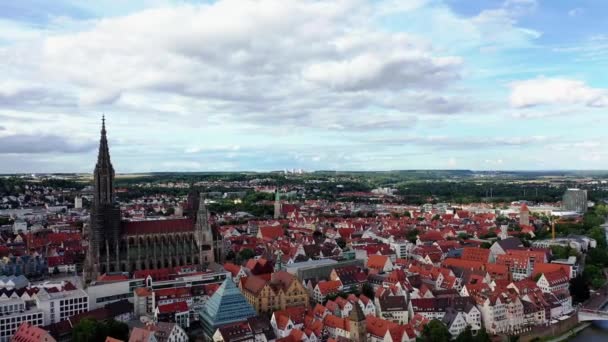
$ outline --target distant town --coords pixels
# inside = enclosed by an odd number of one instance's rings
[[[605,221],[608,210],[608,173],[427,171],[357,172],[307,172],[300,170],[265,173],[217,173],[117,175],[111,160],[108,133],[103,124],[94,175],[8,175],[0,177],[0,313],[0,341],[130,341],[134,342],[239,341],[479,341],[502,340],[517,337],[521,341],[531,341],[584,328],[590,321],[608,319],[606,289],[607,259]]]

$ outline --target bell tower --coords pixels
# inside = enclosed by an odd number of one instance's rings
[[[199,251],[199,264],[203,265],[215,262],[214,250],[213,246],[214,244],[213,233],[209,221],[209,213],[205,205],[205,201],[204,194],[201,193],[198,201],[199,205],[196,214],[196,222],[195,231],[196,229],[195,237]]]
[[[103,273],[120,271],[120,208],[115,204],[114,187],[114,180],[115,172],[111,162],[104,116],[102,120],[102,124],[100,141],[97,161],[93,175],[93,201],[90,214],[89,235],[89,243],[85,268],[85,277],[88,282],[94,280]]]
[[[353,302],[353,308],[349,316],[349,322],[350,340],[357,342],[363,342],[367,341],[367,336],[366,319],[362,309],[358,302]]]

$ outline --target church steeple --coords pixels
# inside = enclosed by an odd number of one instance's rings
[[[114,199],[113,192],[113,182],[115,173],[111,163],[106,133],[105,120],[105,116],[102,116],[102,125],[100,142],[97,163],[94,172],[94,192],[95,196],[94,201],[98,204],[108,204],[113,203]]]

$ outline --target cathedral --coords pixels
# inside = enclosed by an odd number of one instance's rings
[[[94,281],[102,274],[114,272],[132,272],[144,269],[155,269],[182,266],[196,266],[203,268],[216,261],[221,262],[223,255],[223,241],[217,231],[213,230],[209,221],[209,213],[205,205],[203,196],[195,192],[188,195],[187,217],[169,219],[132,221],[122,220],[120,209],[114,195],[114,169],[111,163],[104,118],[102,122],[101,136],[97,163],[94,170],[94,190],[88,234],[88,248],[84,270],[87,282]]]

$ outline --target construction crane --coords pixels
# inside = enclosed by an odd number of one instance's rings
[[[555,222],[555,218],[552,216],[550,216],[551,227],[552,233],[552,240],[554,240],[556,239]]]

